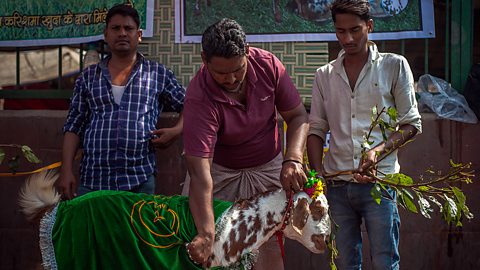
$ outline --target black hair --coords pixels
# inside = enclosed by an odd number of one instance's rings
[[[331,5],[330,9],[331,11],[332,17],[334,24],[336,21],[336,14],[350,14],[355,15],[359,17],[367,23],[371,18],[370,13],[370,4],[368,0],[335,0]]]
[[[237,56],[242,56],[246,55],[248,43],[246,41],[246,36],[241,26],[234,20],[226,18],[224,18],[208,27],[204,32],[202,36],[202,50],[207,62],[214,56],[218,57],[229,58]]]
[[[111,19],[114,15],[130,16],[128,17],[130,17],[134,20],[137,25],[137,28],[141,27],[140,26],[140,20],[139,15],[136,9],[130,4],[117,4],[110,8],[106,16],[106,24],[107,26]]]

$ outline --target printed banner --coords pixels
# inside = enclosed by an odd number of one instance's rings
[[[252,42],[308,41],[335,41],[336,37],[329,6],[333,0],[245,0],[241,1],[223,0],[176,0],[175,7],[176,33],[175,42],[180,43],[201,42],[201,35],[208,26],[222,18],[226,17],[236,20],[244,29],[247,34],[247,41]],[[373,40],[389,40],[415,38],[435,38],[433,0],[369,0],[372,8],[371,12],[374,22],[374,32],[368,36]]]
[[[153,0],[84,0],[80,1],[76,0],[2,0],[0,3],[0,46],[13,46],[17,47],[51,45],[60,45],[84,43],[103,39],[103,32],[105,25],[106,14],[109,8],[116,4],[124,2],[132,4],[139,13],[144,37],[151,37],[153,34]]]

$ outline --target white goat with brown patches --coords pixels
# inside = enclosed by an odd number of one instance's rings
[[[326,239],[330,234],[330,219],[328,213],[328,204],[326,198],[322,193],[314,202],[305,192],[295,193],[290,209],[286,213],[288,201],[283,190],[274,192],[266,193],[250,199],[236,202],[223,216],[216,224],[223,224],[216,233],[211,266],[228,265],[238,262],[244,254],[256,250],[278,231],[282,229],[284,222],[288,223],[283,230],[283,234],[287,237],[298,241],[312,252],[321,254],[326,248]]]
[[[330,234],[330,219],[328,213],[328,203],[323,193],[313,201],[305,192],[296,193],[289,204],[284,190],[279,190],[274,192],[265,193],[253,198],[236,202],[221,214],[217,220],[214,246],[212,255],[209,262],[210,267],[222,266],[226,267],[239,266],[242,262],[247,269],[254,263],[248,259],[256,256],[249,256],[258,252],[258,248],[277,232],[282,231],[285,236],[301,243],[313,253],[322,253],[326,248],[326,240]],[[60,197],[52,186],[59,175],[49,172],[41,172],[30,177],[20,193],[20,206],[29,219],[39,219],[49,214],[55,205],[66,203],[60,201]],[[112,239],[126,237],[121,231],[117,230],[108,231]],[[96,207],[90,207],[81,211],[87,213],[89,217],[95,216]],[[188,217],[180,222],[194,222],[188,210],[188,199],[184,207],[188,212]],[[186,243],[193,239],[194,235],[188,235],[181,240]],[[151,196],[124,192],[123,196]],[[57,221],[66,217],[57,215]],[[96,200],[103,200],[103,197],[97,197]],[[70,230],[72,229],[63,227],[62,230]],[[184,246],[182,253],[187,254]],[[114,208],[113,211],[123,212]],[[178,237],[185,236],[178,233]],[[84,218],[88,223],[88,217]],[[76,245],[76,241],[70,245]],[[115,201],[110,198],[109,201]]]

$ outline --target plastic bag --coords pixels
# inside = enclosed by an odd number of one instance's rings
[[[420,77],[417,86],[417,94],[421,97],[418,101],[419,107],[426,106],[440,117],[443,118],[466,123],[476,124],[478,121],[474,113],[470,108],[464,97],[451,87],[449,83],[442,79],[426,74],[421,76]]]

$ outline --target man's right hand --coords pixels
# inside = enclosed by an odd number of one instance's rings
[[[213,240],[214,236],[203,234],[197,234],[191,242],[187,244],[186,249],[187,247],[187,252],[191,260],[195,263],[202,266],[204,268],[209,268],[211,263],[209,259],[213,252],[213,245],[214,241]]]
[[[76,191],[77,193],[77,180],[72,172],[73,171],[66,170],[62,170],[61,169],[59,178],[55,184],[57,189],[62,195],[62,199],[70,200],[77,196]]]
[[[71,199],[77,196],[77,180],[74,175],[72,169],[75,156],[79,147],[80,138],[76,133],[66,131],[64,135],[63,147],[62,152],[62,166],[60,170],[60,176],[55,185],[57,189],[62,195],[62,199]]]

